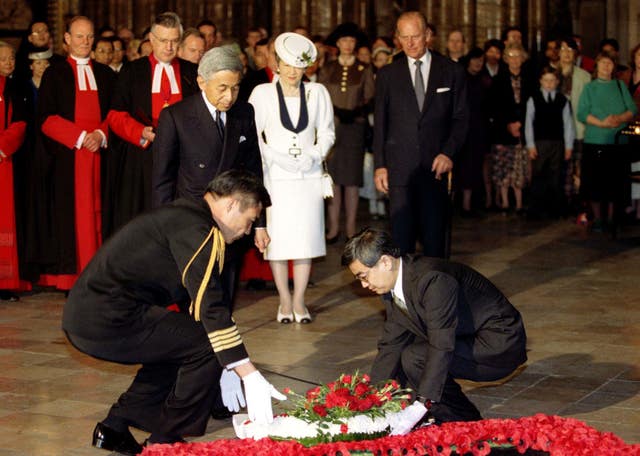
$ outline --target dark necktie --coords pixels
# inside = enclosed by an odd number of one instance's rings
[[[416,60],[415,62],[414,85],[417,100],[419,109],[421,111],[423,107],[425,96],[425,88],[421,70],[421,66],[422,62],[420,60]]]
[[[225,125],[224,127],[224,122],[222,119],[221,113],[220,111],[216,111],[216,126],[222,142],[224,142],[224,131]]]
[[[547,103],[552,103],[552,99],[550,91],[547,95]]]

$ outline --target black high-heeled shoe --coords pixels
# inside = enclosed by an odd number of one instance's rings
[[[339,231],[335,236],[331,237],[325,237],[326,244],[329,245],[335,244],[339,239],[341,235]]]

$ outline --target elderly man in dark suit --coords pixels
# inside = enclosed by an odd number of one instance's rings
[[[160,116],[157,135],[153,144],[152,205],[158,207],[179,197],[195,199],[201,198],[209,181],[218,174],[229,169],[245,168],[261,178],[262,166],[255,125],[253,107],[245,102],[238,102],[237,98],[242,76],[242,64],[235,51],[228,47],[211,48],[203,57],[198,67],[198,81],[201,91],[163,110]]]
[[[416,392],[418,400],[423,402],[437,422],[480,420],[482,415],[463,393],[455,378],[477,381],[494,381],[509,375],[527,359],[525,351],[526,337],[521,315],[501,292],[486,278],[468,266],[435,258],[416,256],[400,256],[399,250],[386,232],[366,228],[347,242],[342,258],[342,264],[348,267],[363,287],[381,295],[386,306],[387,317],[371,372],[372,381],[395,378]]]
[[[208,182],[222,172],[232,169],[245,169],[262,179],[262,165],[255,124],[253,107],[247,102],[237,101],[242,73],[242,64],[235,51],[229,47],[214,47],[205,54],[199,63],[197,80],[201,91],[163,110],[160,116],[157,133],[153,145],[152,192],[152,206],[158,207],[180,197],[195,200],[201,199]],[[229,250],[223,275],[227,305],[232,304],[237,274],[246,243],[238,243]],[[266,221],[263,215],[256,223],[254,242],[259,251],[264,251],[270,240],[266,228]]]
[[[426,256],[445,257],[445,240],[448,215],[447,174],[452,169],[454,157],[464,143],[468,121],[464,69],[448,59],[427,49],[431,35],[424,14],[414,11],[403,13],[398,19],[396,32],[405,55],[379,71],[376,80],[374,143],[375,184],[378,190],[389,194],[392,236],[404,254],[414,252],[416,240],[421,241]]]

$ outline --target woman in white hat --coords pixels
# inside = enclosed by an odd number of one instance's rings
[[[327,253],[324,237],[324,210],[322,184],[323,161],[335,139],[332,103],[325,86],[315,83],[301,83],[306,68],[314,62],[317,56],[316,48],[310,40],[296,33],[283,33],[276,38],[275,45],[278,67],[278,76],[272,83],[262,84],[254,89],[249,99],[254,108],[264,172],[264,183],[271,196],[272,206],[267,209],[267,221],[271,242],[265,253],[265,258],[269,260],[280,299],[277,320],[282,323],[311,323],[311,317],[304,303],[304,295],[309,279],[312,258],[323,256]],[[289,292],[288,279],[288,260],[293,260],[294,295]]]

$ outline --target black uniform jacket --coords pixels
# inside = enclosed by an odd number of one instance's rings
[[[196,202],[181,200],[138,217],[115,234],[98,252],[82,273],[69,295],[64,307],[62,328],[67,332],[94,341],[107,340],[135,334],[151,327],[169,312],[166,307],[176,302],[185,310],[191,300],[195,301],[204,278],[212,250],[212,243],[206,239],[212,229],[217,229],[207,203],[203,199]],[[231,310],[222,304],[222,291],[219,278],[219,265],[217,262],[202,296],[199,317],[209,337],[220,364],[226,365],[248,356],[231,315]],[[191,261],[183,281],[182,275]]]
[[[395,377],[400,368],[401,353],[407,345],[423,341],[427,361],[417,393],[432,400],[439,400],[454,356],[469,356],[456,352],[456,342],[463,339],[472,342],[471,359],[480,364],[498,367],[516,367],[526,360],[525,348],[526,335],[520,314],[500,291],[486,278],[468,266],[435,258],[416,256],[403,256],[402,260],[403,276],[403,291],[408,309],[408,314],[392,303],[390,293],[382,297],[386,305],[387,316],[382,336],[378,344],[378,354],[374,362],[371,373],[372,380],[378,381]]]

